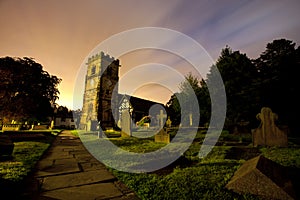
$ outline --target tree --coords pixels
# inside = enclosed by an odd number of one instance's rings
[[[295,43],[289,40],[283,39],[279,39],[267,44],[266,49],[254,62],[259,74],[257,81],[259,84],[259,88],[258,88],[260,100],[259,105],[269,107],[279,115],[279,123],[284,124],[289,126],[292,132],[300,131],[297,121],[300,110],[299,104],[300,100],[299,96],[300,90],[299,83],[298,83],[300,68],[300,49],[295,47]]]
[[[173,125],[179,125],[181,120],[181,108],[178,100],[177,97],[179,94],[180,93],[176,93],[171,96],[169,101],[166,103],[167,111],[167,112],[171,119]]]
[[[247,54],[242,54],[238,51],[233,51],[230,47],[226,46],[222,51],[220,56],[217,61],[215,65],[211,67],[210,73],[207,75],[207,79],[208,83],[212,83],[215,79],[216,68],[218,70],[223,80],[223,82],[225,87],[227,103],[227,111],[225,124],[225,128],[232,129],[238,122],[245,121],[251,121],[256,114],[257,110],[257,101],[255,93],[255,89],[254,80],[257,75],[257,71],[255,67],[251,61],[246,55]],[[213,88],[213,90],[217,90],[219,88]]]
[[[170,100],[167,102],[166,107],[168,108],[168,112],[172,119],[172,123],[177,125],[181,123],[185,124],[189,124],[188,119],[189,114],[194,112],[193,108],[189,108],[188,105],[191,103],[189,102],[195,94],[195,98],[196,97],[200,112],[200,123],[202,125],[208,122],[210,117],[210,102],[208,90],[206,85],[204,81],[195,76],[189,73],[185,76],[185,80],[181,83],[180,82],[179,88],[180,92],[175,94],[171,96]],[[185,118],[181,119],[181,115],[187,116]],[[180,106],[179,98],[182,104],[185,104]],[[194,125],[199,122],[193,122]],[[183,106],[186,108],[182,109],[182,107]],[[183,123],[181,120],[184,120]],[[193,114],[196,115],[196,113]]]
[[[55,102],[58,98],[59,92],[57,88],[58,85],[61,81],[61,79],[48,73],[49,72],[44,71],[42,65],[36,62],[31,58],[24,57],[23,59],[19,58],[5,57],[0,59],[0,75],[1,73],[0,82],[0,117],[7,123],[13,119],[19,121],[26,121],[30,120],[45,121],[48,117],[53,115],[53,110],[55,106]]]

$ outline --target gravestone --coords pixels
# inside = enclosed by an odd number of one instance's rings
[[[264,199],[280,199],[291,200],[295,198],[295,194],[291,180],[288,178],[287,174],[286,169],[282,166],[260,155],[251,159],[247,161],[236,171],[234,175],[231,179],[226,186],[226,188],[240,194],[253,194],[258,196]]]
[[[169,116],[166,122],[166,127],[170,128],[172,125],[172,120],[171,122],[170,118]]]
[[[193,120],[192,113],[190,113],[189,116],[189,126],[193,126]]]
[[[154,137],[155,141],[155,142],[168,143],[166,144],[170,143],[170,133],[169,135],[163,127],[157,134],[156,133]]]
[[[14,144],[7,135],[0,135],[0,156],[10,156],[12,153],[14,148]]]
[[[51,120],[50,129],[51,131],[53,129],[55,125],[54,120]]]
[[[164,114],[163,110],[160,110],[160,114],[157,115],[157,119],[159,123],[159,128],[163,128],[165,123],[165,118],[167,118],[167,116],[168,115]]]
[[[256,116],[261,122],[258,128],[252,131],[253,146],[255,146],[255,147],[260,145],[265,146],[279,146],[284,147],[288,146],[288,143],[287,134],[283,131],[278,128],[275,123],[278,117],[275,113],[273,113],[271,109],[267,107],[263,107],[261,110],[261,113],[260,113]]]
[[[20,131],[20,130],[22,126],[21,124],[4,124],[2,127],[2,132],[9,131]]]
[[[121,120],[121,136],[124,137],[128,137],[132,136],[131,131],[131,116],[128,110],[124,110],[122,111]]]

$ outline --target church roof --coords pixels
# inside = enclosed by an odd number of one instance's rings
[[[135,111],[136,112],[148,112],[151,106],[157,104],[159,104],[164,107],[165,106],[161,103],[156,102],[144,99],[137,97],[132,96],[125,94],[119,94],[119,104],[122,103],[125,97],[128,100]]]

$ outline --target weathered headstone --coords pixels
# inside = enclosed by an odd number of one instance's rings
[[[253,145],[254,146],[260,146],[258,145],[267,146],[288,146],[288,143],[287,134],[283,131],[278,128],[275,123],[278,117],[275,113],[273,113],[271,109],[267,107],[264,107],[261,109],[261,113],[258,114],[257,117],[261,122],[260,126],[256,129],[252,131]]]
[[[12,153],[14,148],[14,144],[7,135],[0,135],[0,156],[10,156]]]
[[[124,137],[128,137],[132,136],[131,131],[131,118],[130,114],[128,110],[124,110],[122,111],[121,122],[121,136]]]
[[[156,135],[155,133],[154,139],[155,137],[155,142],[168,143],[170,143],[170,134],[167,133],[166,130],[165,131],[163,127]]]
[[[2,132],[9,131],[19,131],[21,129],[22,125],[20,124],[4,124],[2,127]]]
[[[159,127],[162,128],[163,128],[164,124],[165,124],[165,120],[167,117],[166,113],[165,115],[163,111],[164,110],[160,110],[160,114],[157,115],[157,119],[159,123]]]
[[[260,155],[247,161],[236,171],[234,175],[226,186],[227,189],[232,190],[240,194],[253,194],[258,196],[264,199],[281,199],[290,200],[294,199],[295,194],[292,183],[289,179],[286,173],[286,169],[282,166]]]

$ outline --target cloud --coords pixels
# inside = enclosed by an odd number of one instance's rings
[[[85,1],[73,0],[58,1],[46,0],[33,0],[25,1],[12,0],[8,1],[0,1],[0,25],[1,29],[0,36],[0,56],[26,56],[35,58],[37,62],[42,63],[45,69],[49,72],[63,78],[61,85],[61,101],[67,102],[72,91],[70,91],[76,80],[77,72],[88,53],[98,44],[112,35],[133,28],[148,26],[159,26],[176,30],[188,35],[200,43],[215,61],[220,54],[221,49],[228,45],[235,50],[240,50],[253,57],[258,56],[268,43],[277,38],[287,37],[298,44],[300,40],[300,11],[300,4],[298,0],[251,1],[241,0],[217,1],[181,0],[163,1],[155,0],[149,1],[127,0],[89,0]],[[150,62],[161,62],[174,68],[184,74],[190,71],[187,63],[183,60],[170,55],[163,54],[159,55],[148,52],[150,54],[136,57],[131,56],[125,57],[120,61],[124,63],[122,69],[130,68],[145,61]],[[176,45],[181,41],[171,41]],[[190,55],[195,58],[198,55]],[[137,59],[135,61],[129,59]]]

